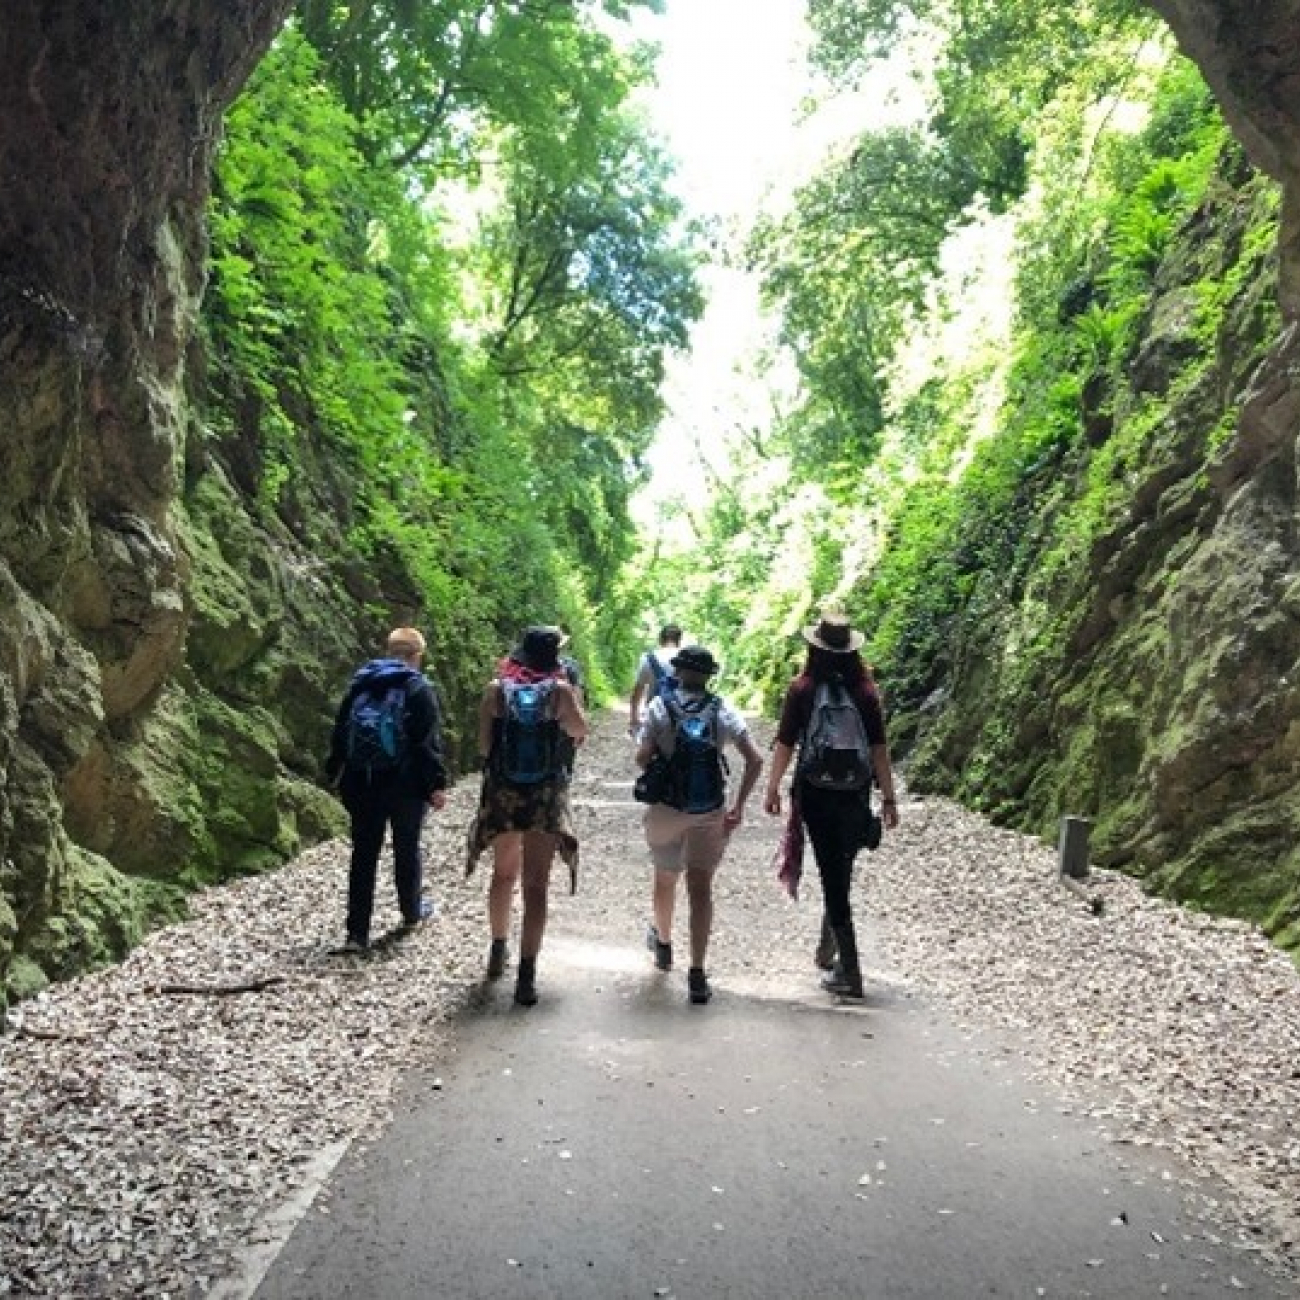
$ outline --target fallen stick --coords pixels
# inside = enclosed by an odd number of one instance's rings
[[[286,978],[283,974],[273,974],[242,982],[223,984],[203,984],[173,983],[158,985],[154,991],[159,995],[182,994],[190,994],[204,996],[225,996],[259,991],[284,982]]]
[[[15,1027],[16,1036],[30,1038],[43,1041],[59,1041],[78,1042],[89,1041],[93,1035],[84,1033],[66,1032],[39,1028],[22,1023]]]

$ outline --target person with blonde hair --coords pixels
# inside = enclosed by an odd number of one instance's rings
[[[345,950],[359,952],[368,949],[379,855],[391,827],[396,891],[405,929],[412,928],[433,915],[433,903],[424,897],[420,840],[426,808],[443,808],[449,783],[443,756],[440,703],[435,688],[420,669],[427,645],[418,629],[402,626],[388,635],[385,656],[369,661],[355,673],[336,715],[325,772],[341,798],[350,817],[352,846],[349,870]]]

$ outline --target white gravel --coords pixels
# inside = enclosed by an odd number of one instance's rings
[[[180,1296],[205,1291],[232,1269],[233,1252],[266,1235],[266,1218],[309,1181],[320,1153],[379,1129],[401,1070],[443,1060],[458,1010],[477,987],[486,945],[481,876],[463,880],[463,839],[476,791],[467,780],[425,834],[430,886],[441,907],[436,921],[362,959],[339,954],[347,844],[322,845],[273,875],[239,882],[197,896],[191,921],[154,934],[122,966],[63,985],[13,1011],[0,1049],[0,1294],[60,1297]],[[1105,903],[1100,918],[1055,882],[1054,850],[939,801],[904,803],[902,828],[859,865],[858,907],[869,927],[868,980],[948,1005],[958,1021],[1013,1043],[1022,1065],[1117,1142],[1160,1148],[1229,1190],[1213,1197],[1189,1176],[1196,1211],[1295,1278],[1300,1271],[1300,972],[1252,928],[1155,902],[1124,877],[1096,872],[1087,889]],[[629,805],[630,751],[619,716],[607,717],[583,754],[577,792],[584,867],[578,896],[567,899],[557,870],[551,926],[623,934],[639,945],[649,887],[637,809]],[[811,860],[805,901],[795,906],[776,887],[771,860],[778,830],[756,805],[720,876],[712,972],[718,986],[806,990],[819,914]],[[389,879],[381,876],[376,930],[398,922]]]

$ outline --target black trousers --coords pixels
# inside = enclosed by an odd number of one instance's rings
[[[850,888],[854,861],[864,839],[867,811],[862,793],[826,790],[801,781],[798,794],[801,815],[805,824],[821,879],[826,919],[834,929],[852,924]]]
[[[392,829],[395,883],[401,912],[406,921],[418,921],[422,887],[422,864],[420,837],[426,806],[426,800],[400,791],[383,787],[350,794],[346,802],[351,821],[352,849],[350,864],[346,931],[349,938],[363,944],[368,942],[374,899],[378,861],[389,825]]]

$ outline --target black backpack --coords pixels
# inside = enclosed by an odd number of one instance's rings
[[[808,724],[802,739],[799,766],[799,776],[818,788],[845,791],[861,791],[870,787],[873,775],[870,746],[862,716],[842,679],[838,676],[818,683]]]
[[[550,679],[532,683],[502,681],[503,712],[498,753],[498,770],[503,778],[513,784],[535,785],[563,774],[559,725],[555,718],[553,696],[556,680]]]
[[[726,765],[718,742],[717,725],[720,702],[716,696],[706,695],[701,698],[684,702],[674,698],[663,701],[673,729],[674,747],[668,759],[668,796],[663,802],[684,812],[696,814],[710,812],[724,806],[726,794]]]

